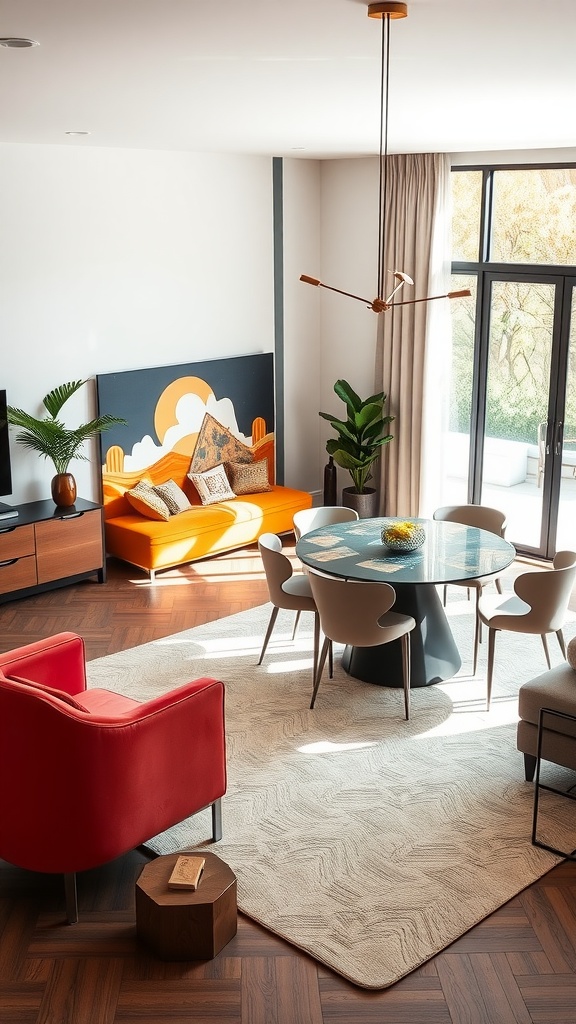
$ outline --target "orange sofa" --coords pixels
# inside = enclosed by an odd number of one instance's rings
[[[204,506],[187,475],[190,464],[190,454],[171,451],[152,466],[135,472],[125,472],[123,468],[123,452],[116,448],[108,451],[103,471],[103,495],[106,549],[108,554],[141,568],[153,579],[156,572],[251,544],[257,541],[260,535],[268,532],[280,534],[292,531],[294,512],[312,506],[312,496],[307,492],[273,484],[270,490],[246,495]],[[135,511],[124,495],[143,478],[158,486],[171,478],[183,490],[193,507],[162,521],[147,518]],[[268,459],[268,480],[274,481],[274,436],[267,433],[252,445],[251,453],[254,460]]]

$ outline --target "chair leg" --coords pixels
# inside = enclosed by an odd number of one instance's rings
[[[536,756],[524,753],[523,758],[524,756],[525,779],[529,782],[533,781],[536,767]]]
[[[443,590],[443,606],[446,607],[447,599],[447,585],[444,585]]]
[[[566,659],[566,647],[563,635],[562,629],[555,632],[558,640],[563,657]]]
[[[221,801],[219,797],[211,806],[212,830],[212,841],[216,842],[222,839],[222,824]]]
[[[479,607],[480,590],[476,590],[476,597],[475,622],[474,646],[473,667],[473,675],[476,676],[478,655],[481,632],[481,621],[479,615]]]
[[[268,645],[269,640],[275,624],[279,611],[278,607],[274,606],[270,618],[259,660],[258,659],[257,665],[261,664]]]
[[[318,662],[320,649],[320,619],[317,610],[314,614],[314,637],[313,660],[313,682],[315,681]]]
[[[299,609],[296,613],[293,630],[292,637],[292,641],[294,641],[296,637],[297,630],[300,618],[301,612]]]
[[[333,677],[333,669],[334,665],[333,660],[333,644],[331,640],[330,642],[328,655],[329,663],[329,678],[332,679]]]
[[[411,666],[410,639],[409,633],[405,633],[401,638],[403,677],[404,700],[405,708],[405,719],[410,720],[410,698]]]
[[[493,675],[493,670],[496,630],[489,627],[488,642],[487,682],[487,695],[486,710],[489,711],[490,709]]]
[[[501,581],[498,577],[495,581],[495,585],[498,592],[501,596],[503,594],[503,590]]]
[[[64,875],[65,900],[67,920],[69,924],[77,923],[78,919],[77,889],[76,884],[76,873],[68,873]]]
[[[551,668],[551,663],[549,651],[546,634],[541,634],[541,638],[547,662],[547,666],[550,671]]]
[[[319,686],[327,655],[330,642],[329,638],[325,638],[318,662],[310,706],[310,710],[314,708],[315,701]]]

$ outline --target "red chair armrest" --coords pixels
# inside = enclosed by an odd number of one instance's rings
[[[15,675],[62,690],[72,695],[79,693],[86,689],[85,655],[84,640],[79,636],[71,632],[62,632],[34,643],[20,647],[0,655],[0,669],[6,676]]]

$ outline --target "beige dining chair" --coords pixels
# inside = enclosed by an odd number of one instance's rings
[[[417,624],[412,616],[392,611],[397,595],[392,585],[382,582],[355,581],[326,576],[310,568],[308,577],[320,619],[320,625],[325,638],[318,660],[310,708],[314,706],[330,643],[335,642],[358,647],[372,647],[384,645],[393,640],[401,640],[405,717],[407,721],[410,717],[410,652],[409,633]],[[382,665],[382,685],[386,686],[386,662],[383,654]]]
[[[506,526],[506,517],[504,513],[492,507],[472,504],[439,507],[433,514],[433,519],[440,521],[454,522],[488,531],[500,537],[504,537]],[[484,587],[490,582],[494,582],[499,594],[503,594],[500,580],[501,572],[477,578],[458,581],[451,581],[450,585],[454,585],[467,588],[469,594],[472,588],[475,592],[476,597],[475,608],[475,622],[473,668],[473,674],[476,674],[479,647],[481,636],[481,623],[478,613],[478,603]],[[446,606],[447,588],[447,583],[443,589],[443,602]]]
[[[339,523],[359,520],[357,510],[342,506],[322,506],[300,510],[293,515],[294,534],[297,542],[305,534],[314,530]]]
[[[315,678],[318,657],[319,641],[319,617],[307,575],[300,573],[294,574],[291,560],[283,553],[281,539],[276,534],[266,533],[259,538],[258,545],[264,568],[270,600],[273,606],[259,659],[257,664],[261,666],[280,609],[294,610],[297,614],[292,639],[295,637],[299,616],[302,611],[310,611],[314,613],[314,637],[313,678]]]
[[[481,596],[478,607],[479,618],[488,628],[487,695],[487,711],[490,707],[496,632],[501,631],[510,631],[529,634],[540,635],[549,669],[551,665],[547,641],[548,633],[556,634],[562,653],[566,658],[566,650],[562,631],[574,582],[576,578],[576,552],[562,551],[555,554],[551,569],[521,573],[514,582],[514,592],[513,596],[497,597]]]

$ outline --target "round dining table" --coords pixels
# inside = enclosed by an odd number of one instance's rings
[[[423,546],[412,552],[397,552],[385,546],[381,537],[383,527],[394,521],[388,517],[352,521],[321,528],[304,534],[296,544],[296,554],[304,566],[343,579],[387,582],[396,592],[395,610],[413,616],[417,627],[410,633],[411,653],[411,687],[430,685],[453,677],[461,667],[461,659],[436,586],[490,575],[504,570],[514,559],[516,552],[512,544],[491,532],[456,523],[416,518],[409,519],[424,528],[426,536]],[[400,641],[395,641],[375,648],[345,647],[341,665],[350,675],[367,682],[394,687],[402,687],[402,665]]]

